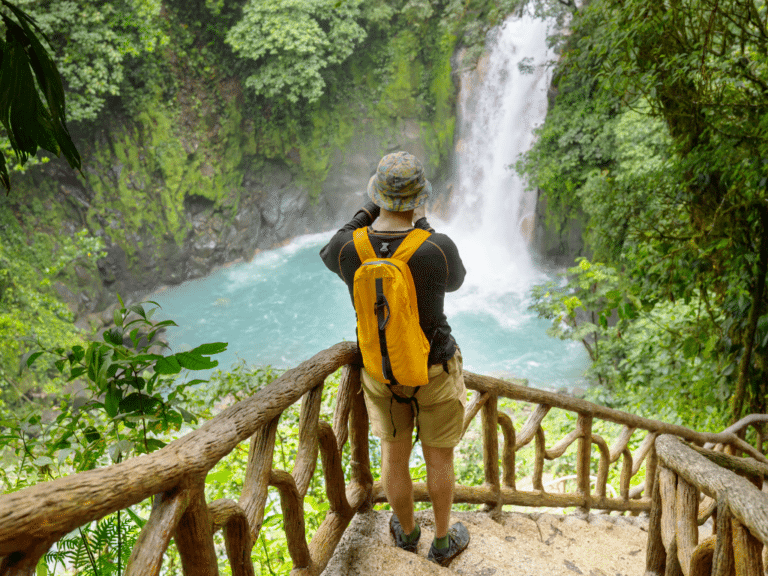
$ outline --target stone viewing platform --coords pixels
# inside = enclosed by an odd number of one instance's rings
[[[395,548],[388,526],[390,511],[374,511],[356,514],[322,576],[370,576],[397,575],[420,576],[456,573],[468,576],[626,576],[643,576],[645,569],[645,550],[647,541],[648,517],[641,517],[573,513],[565,515],[556,510],[546,513],[503,512],[497,523],[485,512],[453,512],[451,521],[462,521],[467,527],[471,535],[470,546],[445,569],[426,560],[433,533],[432,511],[417,512],[416,518],[423,530],[417,555]]]

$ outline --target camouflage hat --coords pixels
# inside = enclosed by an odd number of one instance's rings
[[[399,151],[384,156],[379,163],[375,175],[371,177],[368,186],[368,193],[373,202],[384,209],[395,212],[400,212],[412,210],[424,204],[432,189],[431,184],[425,177],[422,163],[410,153]]]

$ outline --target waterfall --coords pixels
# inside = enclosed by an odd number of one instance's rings
[[[489,53],[480,60],[476,68],[461,75],[456,166],[451,220],[442,227],[456,241],[468,271],[463,293],[453,304],[452,313],[463,311],[482,305],[504,324],[515,324],[521,309],[510,309],[510,294],[521,304],[533,283],[544,280],[544,275],[533,265],[528,246],[532,234],[536,197],[535,192],[528,191],[512,167],[521,153],[529,149],[533,142],[533,130],[544,121],[547,109],[547,89],[551,78],[546,63],[551,58],[546,43],[548,22],[525,15],[518,18],[511,18],[491,33]]]
[[[460,92],[457,163],[452,221],[442,223],[430,213],[430,221],[438,231],[447,233],[456,243],[469,274],[460,290],[445,296],[446,315],[464,355],[464,367],[480,373],[528,378],[533,386],[552,388],[571,387],[580,380],[588,361],[580,343],[559,341],[545,335],[550,323],[529,310],[531,285],[549,279],[536,269],[529,255],[525,234],[535,200],[509,166],[532,144],[534,127],[543,121],[546,110],[547,70],[546,23],[525,17],[508,21],[493,33],[489,57],[482,59],[475,72],[462,75]],[[224,369],[240,358],[252,364],[288,368],[339,341],[355,339],[355,318],[346,286],[326,270],[317,255],[331,233],[299,237],[286,247],[258,254],[251,262],[236,264],[203,278],[176,286],[151,297],[164,307],[155,319],[174,319],[181,327],[168,332],[169,341],[175,351],[192,348],[204,342],[229,341],[228,352],[216,356]],[[522,63],[535,71],[531,74],[521,74],[517,64]]]

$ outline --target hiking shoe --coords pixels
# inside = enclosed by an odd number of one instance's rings
[[[449,528],[448,535],[451,541],[447,549],[440,549],[436,548],[433,541],[429,551],[427,559],[444,567],[448,566],[452,560],[467,548],[470,539],[468,531],[461,522],[456,522]]]
[[[413,542],[406,542],[405,537],[406,536],[400,523],[395,513],[393,511],[390,521],[390,531],[395,541],[397,547],[410,552],[416,553],[418,543],[421,533],[419,535]]]

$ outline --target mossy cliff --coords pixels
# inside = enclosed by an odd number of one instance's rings
[[[449,172],[455,122],[455,91],[450,62],[457,40],[450,34],[432,35],[428,45],[413,32],[403,31],[369,54],[352,57],[338,73],[347,80],[329,89],[320,101],[297,110],[264,110],[249,99],[239,78],[208,67],[206,72],[168,51],[165,72],[173,77],[173,90],[158,90],[129,113],[123,107],[103,116],[96,128],[82,129],[77,142],[83,157],[84,179],[56,160],[38,167],[23,177],[16,177],[12,203],[24,214],[32,202],[46,214],[45,222],[28,218],[28,225],[43,226],[53,235],[86,227],[90,234],[104,238],[107,254],[88,283],[70,287],[69,305],[80,315],[101,309],[114,300],[114,292],[136,298],[160,286],[198,277],[227,262],[251,258],[256,250],[270,248],[298,234],[329,229],[346,220],[363,201],[367,182],[382,154],[402,148],[421,157],[438,193]]]

